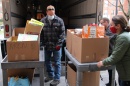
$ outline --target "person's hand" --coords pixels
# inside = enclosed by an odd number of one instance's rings
[[[103,62],[101,61],[100,60],[97,64],[97,65],[99,68],[103,66]]]
[[[56,46],[56,50],[59,51],[60,50],[60,46]]]

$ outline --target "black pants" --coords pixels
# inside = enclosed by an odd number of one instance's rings
[[[108,70],[109,78],[109,82],[111,85],[112,79],[112,70]]]
[[[6,40],[2,40],[1,43],[1,48],[2,58],[3,58],[7,55],[6,52]]]
[[[121,85],[119,86],[130,86],[130,81],[124,81],[120,80],[119,84]]]

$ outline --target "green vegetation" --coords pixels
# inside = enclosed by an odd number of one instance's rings
[[[3,19],[0,19],[0,25],[4,24],[3,23]]]
[[[4,33],[4,30],[2,28],[0,31],[0,35]]]
[[[0,22],[0,25],[3,25],[3,22]]]

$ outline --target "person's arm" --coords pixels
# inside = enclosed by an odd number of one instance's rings
[[[64,43],[65,35],[65,28],[63,20],[61,19],[60,21],[61,25],[60,26],[59,39],[58,38],[57,46],[62,46],[63,41]]]
[[[128,48],[129,44],[128,40],[126,40],[128,39],[122,36],[118,36],[116,42],[116,44],[112,53],[111,56],[103,60],[103,65],[105,66],[110,65],[114,65],[115,64],[122,59],[126,52]]]

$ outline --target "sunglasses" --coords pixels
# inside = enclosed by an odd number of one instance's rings
[[[53,8],[51,9],[46,9],[50,11],[55,9],[53,9]]]

